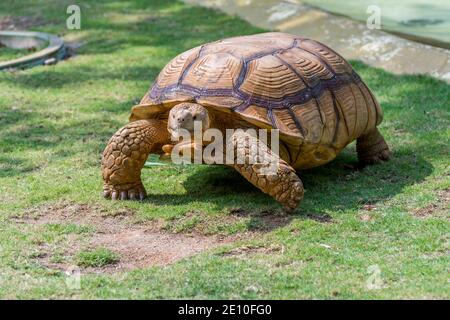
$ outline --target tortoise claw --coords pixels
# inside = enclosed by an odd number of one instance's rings
[[[103,197],[107,198],[111,198],[113,200],[142,200],[146,197],[146,192],[144,187],[141,182],[133,184],[119,185],[105,184],[103,193]]]
[[[136,195],[134,191],[133,189],[133,191],[129,191],[129,199],[132,200],[136,200]]]
[[[379,156],[380,159],[386,161],[390,159],[391,155],[390,151],[387,149],[386,149],[382,151]]]

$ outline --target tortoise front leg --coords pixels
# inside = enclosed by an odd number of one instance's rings
[[[102,171],[104,183],[103,194],[106,198],[125,200],[128,199],[142,199],[146,196],[146,192],[140,177],[142,168],[149,154],[152,152],[160,151],[162,145],[170,142],[170,137],[166,127],[166,123],[159,120],[141,120],[130,123],[118,130],[109,141],[103,153],[102,162]]]
[[[233,144],[235,164],[231,165],[243,176],[262,191],[271,196],[290,211],[296,208],[303,197],[304,191],[302,182],[292,167],[269,149],[266,145],[260,142],[257,138],[242,132],[237,131],[229,142]],[[268,170],[270,166],[268,159],[272,164],[277,163],[274,171]],[[259,155],[256,160],[254,157],[257,153],[253,150],[256,146],[259,147]],[[238,164],[239,157],[244,158],[244,163]]]

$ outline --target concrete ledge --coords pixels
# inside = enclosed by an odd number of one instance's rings
[[[379,67],[396,74],[426,74],[450,83],[450,50],[436,47],[408,40],[380,30],[369,30],[365,24],[344,17],[331,14],[304,4],[299,0],[184,0],[186,3],[216,8],[226,13],[239,16],[254,25],[266,29],[291,33],[320,41],[334,49],[347,59],[358,59],[371,66]]]
[[[48,43],[47,47],[37,52],[12,60],[4,62],[0,62],[0,70],[14,68],[27,68],[39,65],[54,63],[62,59],[65,55],[66,51],[63,40],[56,36],[49,34],[38,32],[16,31],[0,31],[0,43],[12,48],[24,49],[33,47]]]

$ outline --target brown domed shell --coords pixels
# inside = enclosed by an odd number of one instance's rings
[[[180,102],[191,101],[229,113],[233,113],[248,121],[261,127],[276,128],[280,129],[281,136],[295,144],[306,142],[314,144],[325,144],[340,148],[365,132],[374,128],[382,119],[381,109],[373,95],[345,59],[329,48],[319,42],[283,33],[265,33],[254,35],[231,38],[222,40],[191,49],[177,56],[162,70],[150,91],[132,111],[131,120],[156,117]]]

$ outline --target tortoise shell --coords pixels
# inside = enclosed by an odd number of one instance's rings
[[[170,108],[181,102],[195,102],[222,112],[236,116],[262,128],[279,128],[281,139],[295,146],[306,144],[330,146],[337,152],[356,138],[376,127],[382,121],[382,111],[374,96],[347,61],[331,49],[317,41],[283,33],[264,33],[255,35],[230,38],[203,45],[189,50],[177,56],[164,67],[149,92],[132,110],[131,121],[140,119],[157,118],[164,119]]]

